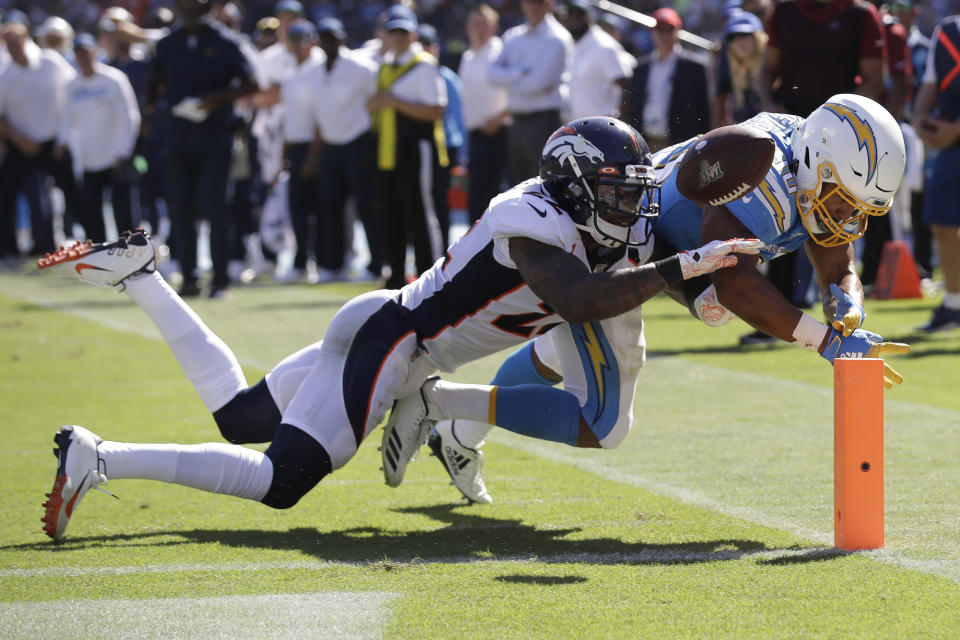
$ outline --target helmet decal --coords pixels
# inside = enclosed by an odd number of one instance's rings
[[[858,142],[858,150],[865,148],[867,153],[868,171],[865,182],[869,184],[877,169],[878,158],[877,141],[871,126],[868,121],[860,117],[850,108],[844,105],[836,103],[825,103],[824,108],[837,116],[841,121],[845,120],[851,125]]]
[[[592,163],[604,162],[604,154],[591,142],[581,135],[564,134],[550,139],[543,150],[543,155],[555,157],[561,165],[573,160],[575,164],[575,157],[580,155]]]

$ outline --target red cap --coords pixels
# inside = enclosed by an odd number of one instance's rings
[[[661,24],[667,24],[677,29],[681,29],[683,24],[680,15],[672,8],[664,7],[656,10],[653,14],[653,16],[656,20],[658,25]]]

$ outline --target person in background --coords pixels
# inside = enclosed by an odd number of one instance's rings
[[[373,115],[377,134],[377,169],[380,221],[387,261],[392,271],[385,285],[388,289],[401,287],[406,283],[405,264],[408,238],[413,240],[417,274],[423,273],[443,254],[442,238],[433,200],[434,166],[438,165],[448,167],[442,118],[447,102],[445,83],[440,75],[435,58],[424,51],[417,41],[417,19],[413,11],[403,5],[395,5],[388,10],[384,25],[386,53],[378,74],[377,92],[367,100],[367,107]]]
[[[507,129],[505,125],[509,113],[506,88],[491,84],[489,77],[489,68],[504,46],[498,36],[499,14],[488,4],[481,3],[471,8],[466,23],[466,32],[470,48],[461,57],[458,73],[463,85],[463,111],[464,125],[468,131],[468,206],[471,223],[475,223],[487,208],[491,199],[502,191],[505,174]]]
[[[87,33],[81,33],[73,41],[75,57],[80,74],[68,83],[65,94],[64,115],[56,154],[65,154],[67,140],[76,145],[79,159],[83,172],[82,200],[85,213],[81,218],[90,224],[88,234],[92,237],[106,238],[103,215],[104,189],[109,186],[113,194],[113,215],[118,231],[134,228],[139,224],[139,219],[134,219],[129,175],[133,170],[131,160],[141,124],[141,117],[133,89],[127,77],[122,71],[97,61],[98,47],[95,37]]]
[[[208,18],[209,4],[202,0],[176,0],[182,25],[157,42],[156,59],[147,106],[153,106],[162,86],[172,114],[169,145],[171,150],[171,214],[174,257],[179,261],[183,273],[182,296],[197,296],[202,292],[197,273],[197,222],[205,216],[210,222],[210,249],[213,265],[213,276],[208,295],[214,299],[226,297],[230,283],[228,268],[232,244],[232,228],[225,206],[236,118],[233,101],[256,93],[253,70],[236,39],[225,27]]]
[[[944,297],[928,322],[918,329],[931,333],[960,327],[960,205],[960,86],[960,14],[944,19],[934,31],[921,87],[916,103],[915,120],[919,136],[928,147],[937,151],[925,184],[924,220],[932,229],[939,261],[945,284]]]
[[[30,39],[26,25],[9,19],[0,30],[11,60],[0,76],[0,137],[6,145],[6,153],[0,163],[0,258],[14,265],[19,257],[16,235],[16,201],[30,175],[38,169],[51,176],[63,192],[68,216],[79,214],[81,208],[69,152],[59,156],[54,153],[57,135],[63,115],[64,96],[67,83],[77,75],[73,67],[59,54],[39,47]],[[53,219],[34,216],[31,221],[34,254],[54,251]]]
[[[760,80],[767,37],[760,19],[750,12],[737,11],[726,22],[724,48],[726,64],[718,66],[717,90],[714,100],[713,114],[715,119],[714,128],[747,120],[760,112]]]
[[[640,131],[653,152],[709,130],[711,122],[707,67],[701,60],[679,46],[679,33],[683,23],[677,12],[673,8],[663,7],[653,13],[656,23],[652,33],[655,48],[651,54],[640,59],[634,74],[624,93],[623,119]]]
[[[36,41],[41,48],[55,51],[61,55],[70,63],[75,65],[73,45],[75,34],[73,27],[64,18],[57,16],[50,16],[41,24],[36,33]]]
[[[434,168],[433,199],[444,245],[449,242],[450,212],[447,196],[451,180],[451,168],[460,165],[460,152],[465,143],[465,127],[463,117],[463,86],[457,74],[451,68],[439,64],[438,69],[444,81],[447,94],[447,105],[443,115],[444,132],[448,163],[445,168],[437,164]],[[420,24],[418,28],[418,38],[425,51],[439,60],[441,49],[436,28],[428,24]]]
[[[314,101],[327,98],[316,92],[311,80],[311,71],[324,62],[325,56],[316,46],[318,39],[316,27],[308,20],[296,19],[286,29],[286,41],[295,59],[296,67],[281,83],[279,92],[283,111],[283,132],[285,165],[289,173],[288,198],[290,215],[296,241],[296,249],[292,269],[287,273],[279,274],[279,278],[290,281],[303,279],[316,283],[316,274],[307,272],[309,253],[314,252],[317,262],[322,264],[327,257],[319,252],[314,233],[319,216],[319,177],[316,166],[319,144],[312,115]]]
[[[887,5],[877,0],[871,2],[878,8],[883,26],[887,55],[885,60],[884,87],[880,101],[898,121],[903,121],[905,105],[912,85],[913,70],[911,57],[908,45],[906,28],[887,9]],[[898,225],[902,206],[909,205],[909,199],[904,196],[896,199],[892,214],[883,220],[878,220],[869,226],[865,234],[861,256],[861,280],[865,287],[871,287],[876,279],[884,245],[893,238],[892,225]],[[910,187],[905,183],[901,188],[909,191]]]
[[[364,104],[376,92],[377,66],[365,53],[348,49],[346,43],[347,34],[341,21],[329,16],[318,23],[319,45],[325,55],[325,61],[311,70],[309,82],[316,95],[324,97],[313,101],[312,117],[321,139],[319,162],[320,186],[320,221],[316,240],[320,265],[319,282],[342,276],[347,198],[352,196],[365,233],[371,261],[357,279],[378,281],[383,267],[382,237],[369,178],[375,172],[371,152],[371,117]]]
[[[622,46],[595,23],[591,5],[583,0],[567,1],[565,25],[575,41],[570,74],[569,106],[570,118],[575,119],[600,115],[618,117],[622,101],[623,87],[634,71],[624,56]]]
[[[862,0],[783,0],[775,4],[767,24],[768,44],[764,54],[763,77],[760,86],[763,112],[782,112],[805,117],[834,94],[857,93],[878,101],[882,99],[885,50],[883,27],[875,7]],[[767,277],[784,296],[798,307],[804,308],[813,304],[809,292],[814,270],[805,252],[792,252],[768,264]],[[741,345],[776,343],[776,339],[758,330],[740,337]]]
[[[507,136],[507,167],[510,184],[517,184],[538,172],[540,143],[562,124],[563,88],[567,84],[573,49],[573,41],[569,33],[553,16],[554,0],[520,0],[520,7],[525,19],[524,23],[508,30],[503,37],[503,47],[489,69],[489,78],[493,85],[507,88],[508,106],[512,120]]]
[[[926,66],[927,55],[931,44],[930,39],[917,27],[917,20],[922,10],[914,0],[898,0],[889,4],[889,12],[897,18],[907,31],[907,43],[911,57],[911,65],[914,71],[913,81],[907,106],[908,119],[915,127],[916,123],[914,116],[915,111],[914,104],[919,92]],[[910,206],[913,249],[913,256],[921,278],[929,278],[932,273],[933,241],[930,226],[923,222],[924,199],[923,180],[923,170],[917,172],[917,179],[913,180]],[[931,153],[926,153],[923,159],[914,161],[923,163],[924,168],[932,161]],[[913,173],[908,168],[908,177]]]

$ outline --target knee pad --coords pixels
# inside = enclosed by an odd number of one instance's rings
[[[239,392],[225,405],[212,414],[223,437],[230,443],[238,444],[272,442],[281,418],[281,414],[267,387],[265,379],[255,385]]]
[[[273,465],[273,478],[270,488],[261,500],[263,504],[278,509],[286,509],[293,506],[325,476],[332,472],[332,463],[329,455],[322,445],[301,429],[285,424],[280,424],[276,431],[275,438],[265,453]]]

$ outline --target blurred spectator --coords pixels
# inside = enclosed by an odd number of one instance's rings
[[[887,6],[878,0],[872,0],[873,4],[878,7],[884,31],[887,55],[885,63],[885,81],[881,102],[898,121],[903,120],[905,106],[912,82],[913,71],[911,57],[907,42],[907,31],[897,18],[887,11]],[[900,186],[904,193],[898,192],[889,215],[871,221],[863,237],[862,264],[860,279],[865,287],[872,285],[876,278],[884,245],[894,237],[892,226],[899,225],[901,216],[905,215],[904,206],[909,206],[909,198],[904,196],[911,189],[906,179]]]
[[[641,132],[652,151],[684,141],[709,129],[711,123],[706,64],[679,45],[679,31],[682,27],[682,20],[673,8],[660,8],[653,15],[657,22],[653,29],[654,51],[640,60],[624,94],[623,119]]]
[[[55,141],[62,118],[66,85],[77,73],[63,57],[53,51],[40,49],[29,37],[27,27],[20,22],[6,22],[2,28],[2,35],[11,59],[0,78],[0,136],[6,143],[6,152],[0,165],[0,258],[14,259],[18,254],[16,238],[16,199],[29,175],[38,168],[49,174],[63,191],[68,212],[80,213],[79,203],[70,154],[55,155]],[[54,251],[52,218],[31,220],[35,254]],[[90,231],[88,220],[84,227]]]
[[[385,287],[397,290],[406,284],[405,264],[408,236],[412,235],[417,273],[425,271],[441,256],[444,249],[433,202],[432,187],[435,162],[447,167],[442,117],[447,102],[445,84],[439,72],[434,58],[425,52],[417,41],[417,18],[411,10],[397,4],[389,9],[384,25],[386,54],[378,75],[377,91],[366,104],[374,114],[377,136],[378,189],[380,200],[380,217],[386,256],[392,272]]]
[[[907,45],[910,51],[913,83],[907,105],[907,117],[916,130],[916,124],[914,103],[917,98],[925,70],[928,51],[931,43],[929,38],[918,28],[917,23],[921,10],[915,0],[899,0],[889,5],[889,10],[903,25],[907,32]],[[929,226],[923,220],[924,199],[923,180],[923,171],[911,171],[911,163],[921,163],[925,166],[932,162],[932,158],[912,159],[908,152],[908,168],[905,180],[912,188],[910,207],[914,259],[921,278],[928,278],[932,273],[932,233]],[[913,175],[917,175],[917,179],[911,180]]]
[[[280,92],[283,109],[283,135],[285,164],[289,172],[288,197],[290,215],[296,241],[296,249],[292,271],[281,276],[292,281],[307,276],[310,281],[316,279],[314,274],[306,274],[308,253],[317,249],[311,229],[315,227],[318,216],[319,188],[316,166],[319,149],[312,114],[314,100],[327,98],[315,90],[311,78],[311,71],[324,62],[325,55],[317,46],[318,35],[315,26],[306,19],[297,19],[290,24],[286,31],[287,44],[295,58],[296,66],[290,75],[282,82]],[[318,261],[324,256],[317,255]]]
[[[805,117],[832,95],[847,92],[853,92],[882,101],[885,47],[883,28],[875,7],[859,0],[783,0],[774,6],[768,30],[769,40],[765,53],[765,77],[761,87],[764,110],[784,112]]]
[[[80,74],[67,84],[62,129],[59,140],[69,140],[75,145],[83,175],[82,199],[84,210],[83,221],[89,223],[88,234],[93,239],[105,240],[103,212],[104,189],[109,186],[113,194],[113,213],[118,231],[134,228],[140,220],[133,220],[131,196],[134,169],[131,161],[141,121],[139,109],[132,87],[126,75],[116,68],[97,62],[98,45],[91,34],[81,33],[74,41],[75,57]],[[66,147],[61,147],[57,153],[63,153]]]
[[[631,75],[637,64],[637,60],[631,44],[624,39],[624,20],[618,16],[613,14],[603,12],[596,18],[596,24],[621,45],[621,53],[619,54],[622,59],[622,63],[631,70]]]
[[[275,17],[269,17],[263,18],[256,23],[252,38],[255,45],[258,50],[262,51],[275,44],[278,40],[278,30],[280,25],[279,20]]]
[[[768,39],[761,22],[754,14],[742,11],[732,13],[725,26],[725,39],[722,53],[726,64],[718,65],[717,87],[713,111],[715,122],[714,127],[722,126],[744,121],[755,115],[761,111],[760,86],[765,47]]]
[[[283,105],[275,99],[280,86],[296,69],[296,59],[287,44],[287,30],[290,24],[303,15],[302,5],[295,0],[282,0],[275,5],[276,25],[276,42],[264,48],[255,62],[258,83],[261,90],[270,91],[269,104],[263,105],[256,98],[253,103],[259,107],[253,123],[253,135],[257,138],[258,158],[264,183],[268,185],[273,185],[283,167]]]
[[[451,168],[460,165],[460,152],[465,142],[465,128],[463,118],[463,85],[456,73],[448,67],[440,64],[438,68],[445,85],[447,96],[447,103],[443,116],[444,135],[447,149],[447,166],[443,167],[438,164],[434,168],[433,198],[444,248],[449,245],[450,212],[447,196],[451,180]],[[439,61],[441,49],[436,29],[430,24],[420,24],[418,30],[418,38],[425,51]]]
[[[321,201],[317,240],[320,281],[338,276],[343,270],[346,211],[345,207],[348,196],[353,198],[363,227],[371,257],[362,279],[378,280],[381,276],[383,257],[380,225],[376,214],[370,180],[374,166],[371,154],[371,117],[365,106],[366,101],[376,92],[377,66],[365,53],[350,50],[345,46],[346,34],[342,23],[336,18],[324,18],[318,25],[320,46],[326,56],[325,62],[312,70],[310,82],[315,95],[324,97],[313,101],[313,119],[322,140],[319,164]]]
[[[508,115],[506,89],[491,84],[488,72],[492,61],[499,55],[503,44],[497,35],[499,20],[497,12],[488,4],[479,4],[472,8],[465,25],[470,49],[463,54],[459,67],[459,73],[463,86],[463,106],[464,124],[468,131],[468,205],[471,222],[477,222],[487,207],[490,200],[502,191],[506,158],[506,134],[505,121]]]
[[[70,63],[74,64],[73,42],[75,33],[73,27],[65,20],[58,16],[49,16],[36,31],[37,43],[41,48],[53,50],[60,54]]]
[[[857,93],[882,101],[885,49],[883,29],[876,7],[860,0],[782,0],[775,5],[768,24],[769,39],[764,58],[764,73],[760,88],[763,111],[783,112],[806,117],[833,95],[840,93]],[[767,277],[785,297],[798,307],[807,307],[812,304],[808,292],[814,271],[804,252],[792,252],[769,263]],[[774,338],[758,331],[742,336],[741,344],[776,342]]]
[[[623,91],[626,82],[633,72],[633,68],[623,56],[623,48],[616,40],[594,23],[592,6],[584,0],[568,1],[565,25],[575,41],[570,73],[569,94],[570,98],[569,113],[570,119],[594,116],[606,116],[619,117]]]
[[[931,38],[931,48],[916,105],[916,120],[919,135],[926,145],[938,151],[931,170],[927,177],[924,213],[924,221],[931,225],[936,244],[938,257],[945,284],[945,292],[941,304],[934,312],[930,320],[920,329],[926,332],[934,332],[960,327],[960,208],[957,204],[960,200],[960,16],[954,15],[947,18],[936,28]]]
[[[489,78],[493,84],[508,88],[508,107],[513,120],[507,135],[508,173],[510,183],[515,184],[538,175],[540,154],[545,140],[561,125],[562,89],[568,79],[574,44],[569,33],[553,16],[554,0],[519,0],[526,22],[508,30],[503,37],[503,48],[490,67]]]
[[[231,247],[231,227],[224,205],[231,161],[235,120],[233,100],[255,93],[253,71],[236,40],[225,28],[207,17],[209,6],[204,0],[176,0],[183,25],[158,41],[151,96],[162,86],[173,116],[169,143],[171,150],[171,215],[174,257],[179,261],[183,275],[182,296],[195,296],[201,292],[196,272],[197,248],[196,224],[201,217],[207,217],[210,224],[210,250],[213,263],[213,279],[209,295],[213,298],[224,297],[229,287],[228,265]]]

